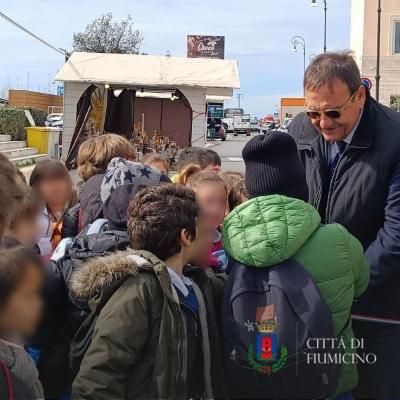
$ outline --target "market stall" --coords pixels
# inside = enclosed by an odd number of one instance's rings
[[[237,62],[229,60],[197,59],[160,56],[82,53],[75,52],[59,72],[55,79],[64,82],[64,107],[63,158],[72,166],[80,143],[88,137],[110,132],[124,135],[140,146],[146,141],[153,152],[156,147],[173,147],[177,149],[193,144],[203,146],[206,129],[206,96],[217,96],[232,97],[234,89],[240,86]]]

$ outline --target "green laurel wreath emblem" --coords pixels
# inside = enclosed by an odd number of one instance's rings
[[[254,359],[253,352],[253,345],[251,344],[248,348],[248,361],[251,366],[258,372],[266,374],[270,374],[278,371],[284,367],[286,363],[288,353],[286,345],[281,346],[280,356],[278,360],[277,360],[271,364],[263,364],[259,363]]]

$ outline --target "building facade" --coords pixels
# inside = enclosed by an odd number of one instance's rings
[[[380,82],[379,101],[383,104],[400,110],[400,0],[381,0],[381,28],[380,51]],[[362,76],[370,79],[372,83],[371,95],[375,96],[376,84],[377,40],[377,16],[378,0],[352,0],[351,21],[351,32],[350,45],[355,54],[357,62],[361,70]]]

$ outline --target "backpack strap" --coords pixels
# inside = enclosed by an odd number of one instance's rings
[[[15,399],[14,395],[13,384],[11,374],[8,367],[6,366],[1,362],[0,363],[0,368],[3,372],[6,382],[8,395],[7,399],[9,400],[13,400]]]
[[[298,316],[309,328],[312,333],[316,337],[321,337],[321,328],[324,332],[328,326],[332,327],[332,314],[323,297],[319,289],[309,273],[299,262],[294,259],[289,259],[271,268],[269,272],[269,283],[281,288],[287,294],[289,302]]]
[[[97,234],[101,232],[102,232],[103,229],[107,227],[108,221],[107,219],[102,219],[102,218],[94,221],[90,226],[86,234],[86,235]]]

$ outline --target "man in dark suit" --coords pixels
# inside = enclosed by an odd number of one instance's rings
[[[351,53],[325,53],[315,58],[306,71],[304,82],[306,102],[305,112],[294,119],[288,131],[296,140],[300,156],[306,171],[309,188],[309,202],[318,209],[324,223],[338,222],[343,225],[362,242],[370,267],[370,285],[366,292],[354,306],[353,325],[356,336],[364,339],[364,348],[358,352],[376,354],[376,362],[372,365],[359,363],[359,386],[355,396],[362,398],[400,398],[400,380],[397,375],[400,368],[400,114],[378,103],[371,97],[368,89],[362,85],[360,73]]]

